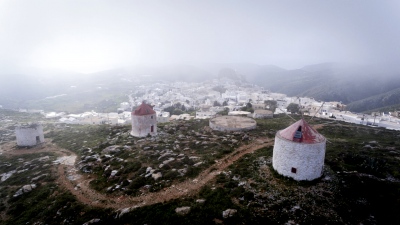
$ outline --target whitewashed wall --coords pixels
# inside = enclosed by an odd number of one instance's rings
[[[17,145],[22,147],[27,146],[34,146],[37,144],[45,142],[44,141],[44,137],[42,125],[38,124],[39,125],[28,127],[17,127],[15,131],[16,135]],[[37,141],[36,137],[39,137],[39,143]]]
[[[322,174],[324,163],[326,143],[326,140],[322,142],[313,144],[301,143],[295,142],[282,138],[279,134],[279,130],[275,138],[275,142],[273,152],[273,168],[280,174],[284,176],[291,177],[296,180],[313,180],[320,177]],[[292,168],[296,168],[296,173],[292,173]]]
[[[152,136],[157,134],[157,117],[155,113],[154,114],[148,115],[141,115],[143,116],[137,115],[132,115],[132,128],[131,135],[137,137],[144,137],[148,135],[148,134],[152,135]],[[153,132],[151,132],[151,126],[155,126],[153,128]]]

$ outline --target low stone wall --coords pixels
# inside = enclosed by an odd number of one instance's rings
[[[221,116],[223,117],[218,117],[211,119],[210,118],[209,124],[210,128],[214,130],[223,131],[236,131],[251,130],[256,128],[256,121],[250,118],[233,116]]]

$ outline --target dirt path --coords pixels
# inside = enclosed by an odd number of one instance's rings
[[[219,160],[214,165],[200,173],[196,178],[187,180],[183,182],[168,187],[158,192],[148,193],[144,195],[136,197],[126,196],[125,195],[117,197],[100,193],[90,188],[89,184],[92,179],[89,175],[80,175],[73,165],[66,165],[61,163],[57,167],[57,183],[75,195],[79,201],[85,204],[93,206],[120,209],[133,207],[134,208],[164,202],[174,199],[195,194],[204,186],[230,165],[239,159],[244,155],[248,153],[252,153],[256,150],[273,144],[273,140],[265,139],[255,139],[251,144],[242,146]],[[76,156],[76,154],[68,150],[61,149],[50,143],[48,143],[37,149],[6,151],[3,149],[9,149],[9,146],[3,146],[2,153],[5,155],[14,155],[29,154],[35,152],[53,152],[58,153],[62,156]]]
[[[233,152],[227,155],[221,159],[214,165],[200,173],[197,177],[168,187],[158,192],[147,193],[147,194],[141,196],[135,197],[126,196],[114,197],[99,193],[89,188],[90,179],[80,179],[76,182],[65,180],[65,169],[59,169],[60,176],[62,184],[68,189],[82,202],[89,205],[101,207],[107,207],[116,209],[120,209],[132,207],[134,208],[157,203],[164,202],[174,199],[195,194],[205,185],[213,179],[223,170],[246,154],[248,153],[252,153],[256,150],[263,147],[270,146],[273,144],[272,140],[264,139],[256,139],[252,144],[241,146]],[[76,183],[80,187],[78,188],[71,183]]]
[[[72,155],[74,155],[74,153],[70,151],[65,149],[61,149],[61,148],[51,143],[51,140],[47,139],[46,138],[46,142],[39,146],[38,146],[31,148],[17,148],[16,144],[15,142],[11,142],[0,145],[0,155],[7,157],[11,156],[15,156],[27,154],[38,153],[51,152],[59,154],[63,156]]]

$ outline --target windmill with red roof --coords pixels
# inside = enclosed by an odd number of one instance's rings
[[[145,136],[149,135],[153,136],[157,134],[157,123],[156,112],[154,111],[152,106],[143,101],[142,104],[131,113],[132,123],[132,128],[131,135],[137,137],[145,137]]]
[[[276,133],[273,154],[272,164],[274,169],[281,175],[293,178],[295,180],[313,180],[322,176],[326,149],[326,138],[314,129],[302,118],[285,129],[281,130]]]

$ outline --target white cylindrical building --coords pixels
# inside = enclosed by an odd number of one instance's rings
[[[44,139],[43,128],[41,124],[31,124],[29,125],[25,125],[17,126],[15,130],[16,134],[17,145],[20,147],[31,147],[40,144],[44,142]]]
[[[148,135],[152,135],[152,136],[157,134],[157,120],[156,113],[153,109],[152,106],[149,105],[144,102],[142,102],[142,104],[135,110],[131,113],[132,123],[132,128],[131,135],[137,137],[144,137]]]
[[[323,171],[326,145],[326,138],[320,134],[310,126],[306,122],[303,118],[295,123],[283,130],[278,131],[275,137],[275,142],[273,152],[272,166],[280,174],[284,176],[290,177],[296,180],[312,180],[321,177]]]

